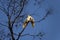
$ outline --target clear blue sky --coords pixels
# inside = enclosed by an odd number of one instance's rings
[[[36,6],[33,6],[34,1],[33,0],[30,0],[29,5],[27,5],[27,7],[26,6],[24,11],[25,13],[30,13],[33,14],[34,13],[34,14],[37,14],[34,16],[34,15],[32,15],[34,17],[35,20],[38,20],[41,19],[46,14],[46,9],[49,9],[51,7],[53,9],[53,12],[52,12],[53,14],[49,15],[45,20],[40,22],[40,23],[35,23],[35,27],[33,28],[31,27],[31,24],[28,24],[28,26],[27,26],[26,30],[23,32],[24,35],[25,33],[36,34],[42,31],[42,32],[45,32],[47,34],[44,36],[43,40],[60,40],[60,0],[46,0],[44,2],[41,3],[41,5],[36,5]],[[0,21],[2,21],[2,20],[6,21],[7,19],[5,17],[2,12],[0,12]],[[22,37],[22,39],[21,40],[32,40],[32,37],[29,36],[26,36],[26,37]],[[20,25],[18,29],[17,28],[14,28],[14,32],[18,33],[21,29]],[[0,28],[1,29],[3,28],[3,29],[7,29],[8,28],[2,27],[2,28]],[[35,40],[39,40],[38,38],[35,38]],[[40,6],[40,8],[38,8]],[[5,30],[7,32],[7,30]],[[38,9],[37,8],[38,8]],[[37,10],[36,9],[37,9]]]

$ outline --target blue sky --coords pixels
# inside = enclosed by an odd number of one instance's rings
[[[35,23],[35,27],[33,28],[32,29],[30,22],[27,27],[23,33],[23,34],[27,33],[32,34],[36,34],[40,32],[45,32],[47,34],[43,36],[45,37],[41,40],[60,40],[60,0],[45,0],[39,5],[33,6],[34,1],[32,0],[30,0],[29,5],[27,3],[27,7],[25,7],[24,12],[25,13],[26,13],[30,14],[28,13],[33,14],[37,14],[35,15],[31,15],[33,16],[35,20],[39,20],[40,19],[46,14],[46,10],[49,10],[47,9],[52,8],[54,10],[50,13],[53,13],[50,15],[44,20],[38,23]],[[0,21],[5,20],[3,21],[7,21],[7,17],[6,19],[5,16],[1,11],[0,14]],[[30,36],[25,36],[27,37],[22,37],[22,39],[20,40],[28,40],[26,39],[31,40],[32,40],[32,37]],[[22,27],[19,26],[18,28],[14,28],[14,32],[18,33],[18,31],[19,33]],[[5,27],[1,27],[3,28],[0,28],[1,29],[8,29]],[[35,40],[40,40],[37,38],[35,38]],[[4,22],[4,24],[5,24],[5,23]],[[6,31],[7,33],[7,30]]]

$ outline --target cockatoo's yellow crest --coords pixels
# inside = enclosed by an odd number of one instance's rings
[[[33,16],[32,18],[29,14],[23,24],[23,28],[25,28],[30,21],[32,25],[33,28],[34,26],[34,21]]]

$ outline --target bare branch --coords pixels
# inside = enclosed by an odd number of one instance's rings
[[[9,27],[8,27],[11,34],[12,40],[16,40],[15,39],[13,35],[13,29],[11,25],[11,20],[9,15],[8,18],[8,23]]]
[[[22,33],[23,33],[26,28],[27,27],[23,28],[21,32],[18,34],[18,38],[15,40],[19,40],[19,38],[20,38]]]
[[[44,37],[45,33],[41,32],[37,33],[39,34],[28,34],[30,33],[26,34],[21,34],[20,37],[26,36],[37,37],[40,39],[43,37]],[[19,35],[14,33],[14,35],[18,36]]]
[[[0,10],[3,11],[8,17],[8,13],[5,8],[0,6]]]
[[[4,11],[4,15],[5,13],[8,17],[8,12],[5,8],[3,3],[2,0],[0,0],[0,2],[2,5],[1,4],[0,9],[3,13]]]
[[[12,24],[13,27],[13,25],[22,12],[24,7],[24,4],[26,0],[21,0],[23,4],[22,3],[22,7],[20,11],[19,12],[19,13],[15,18]]]
[[[7,9],[9,13],[9,8],[12,1],[13,0],[10,0],[9,4],[8,2],[8,6]]]
[[[11,18],[13,14],[15,14],[16,11],[15,8],[16,10],[15,5],[15,0],[11,1],[13,2],[12,11],[11,16],[10,14]],[[10,4],[11,4],[11,3],[10,2]]]
[[[51,10],[48,10],[44,17],[38,21],[34,21],[36,22],[40,22],[46,19],[48,16],[49,15],[51,14]]]
[[[4,26],[9,27],[7,25],[0,23],[1,26]]]

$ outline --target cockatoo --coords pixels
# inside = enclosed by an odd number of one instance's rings
[[[31,22],[33,28],[34,26],[34,18],[31,16],[29,14],[23,24],[23,28],[24,28],[29,24],[27,23]]]

